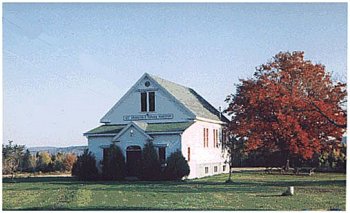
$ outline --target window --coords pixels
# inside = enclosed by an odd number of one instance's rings
[[[207,167],[205,167],[205,174],[208,174],[209,170],[209,168]]]
[[[150,112],[154,112],[155,110],[155,92],[150,92],[148,93],[149,97],[149,110]]]
[[[218,167],[216,166],[214,166],[214,172],[218,172]]]
[[[109,156],[109,148],[103,148],[103,161],[104,161],[108,160]]]
[[[223,171],[227,170],[226,169],[226,165],[223,165]]]
[[[219,145],[219,130],[216,130],[216,146],[218,149]]]
[[[141,92],[141,112],[154,112],[155,110],[155,92]]]
[[[213,129],[213,147],[216,147],[216,131],[217,130]]]
[[[214,147],[218,148],[219,146],[219,134],[218,130],[214,129],[213,128],[213,133]]]
[[[147,94],[146,92],[142,92],[141,95],[141,112],[146,112],[147,110]]]
[[[161,162],[165,162],[166,158],[166,148],[164,147],[160,147],[158,151],[159,151],[158,155],[159,153],[159,159]]]
[[[206,129],[206,147],[208,147],[208,143],[209,139],[208,140],[209,132],[207,127]]]
[[[204,136],[203,134],[204,140],[203,138],[204,143],[204,147],[208,147],[208,128],[204,128],[203,130]]]
[[[188,156],[187,157],[189,163],[190,159],[190,147],[188,147],[188,154],[187,152]]]

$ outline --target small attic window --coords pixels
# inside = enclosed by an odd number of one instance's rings
[[[154,112],[155,110],[155,92],[141,92],[141,112]]]
[[[146,81],[145,84],[146,87],[149,87],[150,86],[150,82],[148,81]]]

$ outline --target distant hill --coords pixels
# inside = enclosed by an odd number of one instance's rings
[[[45,152],[45,151],[50,153],[51,154],[57,154],[58,152],[63,153],[73,153],[77,155],[81,155],[83,153],[84,149],[87,149],[87,146],[71,146],[67,147],[31,147],[27,149],[32,153],[30,154],[35,154],[38,152]]]

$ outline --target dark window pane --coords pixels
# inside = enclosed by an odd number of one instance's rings
[[[154,110],[155,112],[155,92],[149,92],[149,111],[153,112]]]
[[[208,147],[208,129],[206,128],[204,128],[204,147]]]
[[[108,161],[109,155],[109,148],[104,148],[103,151],[103,161]]]
[[[190,151],[190,147],[188,147],[188,163],[190,161],[190,157],[191,155]]]
[[[213,131],[213,147],[216,147],[216,132],[214,128]]]
[[[147,94],[146,92],[142,92],[141,95],[141,112],[146,112],[147,110]]]
[[[166,156],[166,150],[165,149],[167,148],[163,147],[160,147],[159,150],[159,159],[161,162],[165,162]]]

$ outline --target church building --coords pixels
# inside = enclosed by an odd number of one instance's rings
[[[227,124],[228,120],[214,107],[192,89],[163,79],[156,76],[145,73],[127,92],[100,120],[102,125],[83,134],[88,138],[88,149],[96,156],[97,166],[101,170],[101,163],[106,152],[109,147],[113,142],[120,147],[126,160],[127,170],[128,176],[136,176],[142,153],[142,149],[146,143],[150,141],[156,147],[160,161],[164,162],[175,150],[180,150],[190,166],[190,173],[187,179],[196,178],[228,172],[229,167],[226,161],[226,152],[222,145],[222,132],[223,126]]]

